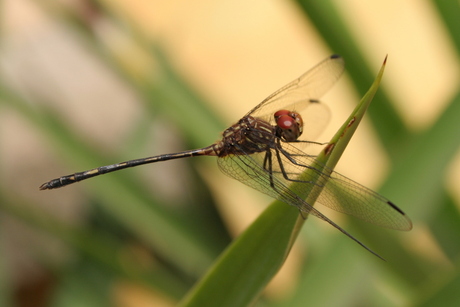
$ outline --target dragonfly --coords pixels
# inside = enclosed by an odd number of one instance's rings
[[[324,129],[329,117],[329,109],[319,100],[336,82],[344,71],[344,59],[338,55],[331,55],[308,71],[269,96],[251,110],[236,123],[225,130],[220,140],[204,148],[142,158],[100,167],[54,179],[41,185],[39,190],[48,190],[62,187],[103,174],[141,165],[182,158],[200,156],[216,156],[219,168],[227,175],[261,192],[290,205],[297,207],[301,215],[312,215],[328,223],[370,252],[380,258],[380,256],[334,222],[299,195],[297,191],[304,189],[312,192],[317,190],[316,202],[333,210],[353,216],[370,223],[386,228],[407,231],[412,228],[412,223],[405,213],[393,203],[378,193],[318,163],[313,155],[308,154],[301,149],[306,145],[326,145],[311,140]],[[296,190],[288,188],[292,183],[296,183]],[[320,189],[313,188],[320,185]]]

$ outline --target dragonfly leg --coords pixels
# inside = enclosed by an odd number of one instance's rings
[[[328,142],[318,142],[312,141],[300,140],[288,141],[281,139],[281,141],[288,143],[304,143],[318,145],[322,146],[327,145],[330,143]]]
[[[320,186],[316,182],[312,181],[301,180],[290,178],[284,167],[284,165],[281,157],[280,152],[292,163],[299,166],[311,169],[315,169],[311,167],[297,163],[292,157],[290,157],[288,153],[283,152],[283,150],[276,150],[276,154],[278,163],[282,174],[284,178],[285,179],[292,182],[307,183],[314,184]]]
[[[282,166],[281,159],[280,155],[279,157],[279,153],[280,151],[283,155],[285,157],[293,164],[297,166],[313,170],[321,177],[329,177],[324,173],[320,170],[310,165],[307,165],[297,162],[290,153],[286,152],[282,147],[278,147],[277,149],[277,153],[278,159],[280,166]],[[311,181],[296,180],[287,177],[287,173],[283,170],[283,175],[285,179],[290,181],[297,182],[301,182],[314,183]],[[316,182],[315,184],[319,186],[323,186]],[[323,181],[325,180],[320,180]]]
[[[270,186],[275,190],[276,190],[275,185],[273,179],[272,157],[272,152],[269,150],[267,150],[264,158],[264,162],[263,164],[264,170],[266,170],[269,174]]]
[[[280,138],[278,141],[278,145],[281,147],[282,147],[280,141],[284,143],[302,143],[310,145],[315,145],[322,146],[330,144],[327,142],[318,142],[302,140],[287,141],[283,139]],[[316,158],[317,156],[318,155],[309,154],[304,152],[301,154],[291,154],[289,155],[293,157],[300,156],[306,156],[312,158]]]

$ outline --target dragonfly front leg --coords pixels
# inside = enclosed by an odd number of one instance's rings
[[[286,159],[287,159],[293,164],[297,166],[315,171],[319,176],[324,176],[329,177],[323,172],[319,169],[313,166],[300,163],[295,159],[292,157],[297,156],[303,156],[301,155],[294,155],[290,153],[285,150],[280,146],[277,151],[278,159],[280,161],[281,161],[281,157],[279,156],[279,152],[281,152]],[[287,180],[299,182],[298,180],[288,179],[290,178],[285,177]],[[308,154],[307,157],[311,157]]]

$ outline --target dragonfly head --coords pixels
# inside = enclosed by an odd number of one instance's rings
[[[279,136],[287,141],[295,141],[299,138],[303,131],[303,121],[301,115],[297,112],[285,110],[280,110],[275,112],[274,116]]]

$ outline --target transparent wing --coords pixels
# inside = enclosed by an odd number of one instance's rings
[[[240,155],[231,155],[218,159],[219,166],[224,173],[261,192],[278,199],[286,203],[297,207],[302,211],[317,216],[324,220],[324,215],[300,198],[296,192],[287,188],[290,184],[301,179],[301,183],[296,186],[303,191],[310,192],[314,190],[315,183],[324,186],[317,198],[317,202],[336,211],[351,215],[373,224],[392,229],[403,230],[410,230],[412,226],[411,222],[404,213],[387,199],[375,192],[334,171],[326,170],[327,174],[321,171],[322,167],[314,164],[314,157],[308,155],[287,143],[282,143],[281,150],[271,149],[266,152],[248,155],[242,151]],[[303,174],[307,168],[317,170],[315,174],[310,176]]]
[[[275,112],[281,109],[286,109],[299,112],[300,113],[313,102],[315,105],[318,101],[335,83],[344,71],[344,61],[339,55],[332,55],[318,64],[314,67],[293,81],[283,87],[269,96],[247,114],[252,116],[259,117],[271,122],[271,118]]]
[[[261,167],[257,160],[266,155],[260,153],[250,156],[241,151],[242,155],[231,155],[218,159],[219,166],[224,173],[261,192],[278,199],[286,203],[297,207],[302,211],[315,216],[325,221],[337,229],[364,248],[373,254],[382,259],[379,255],[370,249],[319,211],[311,206],[302,199],[294,192],[287,187],[279,178],[269,171]],[[265,161],[267,159],[261,158]],[[266,187],[272,187],[269,189]]]
[[[282,170],[276,170],[276,175],[286,181],[299,180],[301,177],[303,189],[310,189],[311,181],[315,180],[314,176],[308,177],[303,173],[306,168],[317,169],[319,174],[319,184],[324,186],[320,194],[318,195],[317,202],[336,211],[356,217],[370,223],[387,228],[399,230],[409,230],[413,227],[411,222],[402,210],[401,210],[385,197],[336,172],[316,164],[314,157],[307,155],[290,144],[286,143],[282,143],[282,151],[286,153],[282,155],[280,162],[284,168],[284,174]],[[287,174],[288,179],[284,178]]]
[[[297,207],[302,211],[316,216],[334,225],[334,227],[340,228],[317,210],[307,203],[291,190],[280,180],[276,174],[274,175],[262,167],[260,163],[264,160],[265,153],[257,153],[250,155],[243,154],[239,155],[229,155],[218,159],[219,168],[227,175],[263,193],[286,203]]]
[[[291,109],[290,110],[298,112],[301,114],[303,121],[303,134],[297,139],[303,141],[312,141],[316,140],[319,135],[324,131],[331,118],[331,114],[329,108],[324,104],[320,102],[315,102],[313,103],[303,103],[304,107],[303,110]],[[273,113],[272,113],[268,121],[273,125],[275,125]]]

